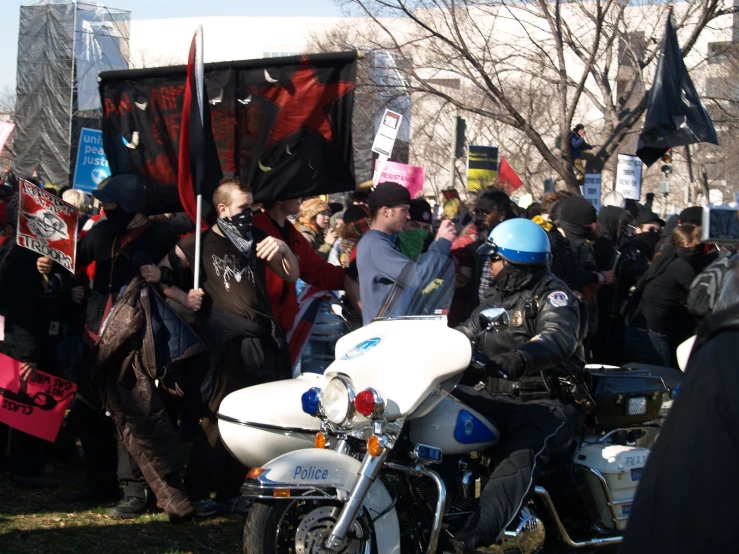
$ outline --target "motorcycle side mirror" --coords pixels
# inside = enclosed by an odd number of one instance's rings
[[[479,319],[480,326],[484,331],[482,332],[497,332],[505,329],[510,326],[510,315],[508,311],[502,308],[488,308],[480,312]]]
[[[346,317],[344,315],[344,311],[343,306],[339,303],[331,303],[330,309],[332,314],[339,316],[342,320],[346,321]]]

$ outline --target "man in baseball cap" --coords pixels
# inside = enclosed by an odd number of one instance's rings
[[[411,260],[400,252],[392,237],[404,230],[406,223],[410,218],[411,199],[408,190],[399,183],[380,183],[369,195],[368,202],[371,213],[371,229],[364,234],[357,247],[357,267],[359,276],[363,321],[365,325],[370,323],[377,315],[383,302],[391,290],[396,279]],[[433,243],[428,249],[445,257],[449,255],[452,241],[456,234],[453,224],[449,221],[443,221]]]

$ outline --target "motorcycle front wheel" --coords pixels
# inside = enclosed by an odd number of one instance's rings
[[[289,501],[279,501],[257,502],[253,504],[245,521],[243,547],[243,554],[325,554],[324,543],[330,534],[342,509],[342,505],[337,501],[305,500],[297,498]],[[372,531],[372,525],[367,514],[363,512],[353,524],[342,546],[338,551],[342,554],[377,554]]]

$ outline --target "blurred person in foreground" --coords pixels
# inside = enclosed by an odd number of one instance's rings
[[[739,457],[739,404],[735,401],[739,393],[739,374],[736,370],[737,345],[739,341],[739,259],[733,257],[733,266],[726,278],[715,313],[699,325],[696,339],[686,369],[686,374],[666,421],[651,452],[633,504],[625,537],[620,552],[624,554],[691,554],[700,552],[732,553],[737,551],[735,503],[731,492],[739,490],[739,474],[736,470],[736,461]]]

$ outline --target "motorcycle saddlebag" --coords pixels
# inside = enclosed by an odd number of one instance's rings
[[[642,424],[656,419],[659,414],[664,394],[669,392],[662,379],[641,371],[601,371],[586,369],[583,375],[590,392],[596,403],[596,408],[588,417],[587,425],[602,431],[627,426]]]

